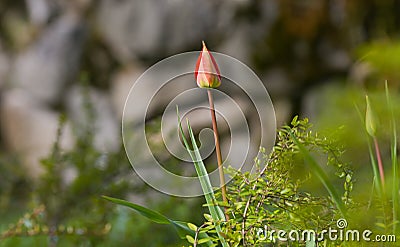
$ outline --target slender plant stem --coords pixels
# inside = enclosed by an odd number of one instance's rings
[[[222,163],[222,158],[220,144],[217,124],[216,117],[212,92],[210,89],[207,89],[208,96],[210,108],[211,113],[212,123],[214,134],[215,143],[216,151],[218,166],[220,181],[221,190],[222,198],[224,203],[228,203],[227,197],[226,194],[226,189],[224,173]],[[225,218],[229,219],[227,214]]]
[[[372,145],[369,138],[367,138],[368,147],[369,151],[370,159],[373,171],[374,177],[373,175],[374,183],[372,183],[376,186],[376,190],[379,196],[382,196],[383,194],[383,188],[381,187],[382,183],[381,184],[379,173],[374,154]]]
[[[373,138],[373,139],[375,147],[376,156],[378,164],[378,167],[380,175],[382,187],[383,190],[384,188],[385,180],[384,176],[384,172],[382,160],[381,156],[378,142],[376,137]]]
[[[392,170],[392,175],[393,179],[392,190],[392,204],[393,224],[393,234],[396,234],[398,222],[399,200],[399,175],[398,171],[397,152],[397,136],[396,123],[393,109],[389,93],[388,83],[386,80],[385,85],[385,90],[387,103],[390,113],[391,118],[392,138],[391,148]]]

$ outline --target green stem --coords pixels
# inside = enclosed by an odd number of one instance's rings
[[[391,150],[392,168],[392,175],[393,179],[392,190],[392,199],[393,229],[393,234],[396,234],[398,221],[399,197],[399,179],[397,159],[397,136],[396,123],[394,115],[394,113],[392,105],[390,98],[388,84],[386,80],[385,85],[385,90],[387,103],[390,113],[391,118],[392,138]]]

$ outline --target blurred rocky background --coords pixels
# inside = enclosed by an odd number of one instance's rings
[[[12,163],[13,167],[0,174],[0,180],[5,181],[6,174],[25,177],[22,183],[35,184],[47,170],[40,160],[49,155],[58,136],[60,150],[76,150],[77,140],[83,136],[82,126],[89,124],[94,128],[92,144],[99,154],[112,154],[121,151],[121,118],[126,96],[134,82],[147,68],[161,59],[178,53],[201,49],[201,41],[205,40],[210,50],[227,54],[240,60],[255,70],[269,91],[277,114],[278,125],[285,123],[293,116],[299,114],[316,119],[324,104],[327,88],[332,87],[381,88],[386,78],[394,92],[398,91],[400,84],[400,36],[400,2],[395,0],[305,0],[301,1],[289,0],[145,0],[1,0],[0,6],[0,156],[4,156],[2,165]],[[85,99],[90,100],[94,117],[88,124],[85,114]],[[68,182],[80,175],[76,170],[67,170],[63,176]],[[16,179],[10,181],[14,190],[22,180]],[[60,124],[60,114],[66,116],[65,124]],[[3,210],[7,211],[5,205],[10,205],[3,201]],[[13,171],[20,166],[23,172]],[[129,163],[124,163],[129,168]]]

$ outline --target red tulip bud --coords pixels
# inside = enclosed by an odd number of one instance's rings
[[[220,72],[216,62],[212,55],[208,50],[203,40],[203,48],[197,61],[195,71],[195,76],[197,84],[200,88],[216,88],[220,86],[221,82]]]

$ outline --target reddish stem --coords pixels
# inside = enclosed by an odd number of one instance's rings
[[[212,93],[210,89],[207,89],[208,96],[211,113],[212,123],[214,134],[215,143],[218,166],[219,174],[220,181],[221,191],[223,202],[227,204],[228,202],[226,194],[226,189],[224,173],[222,163],[222,158],[219,137],[217,124],[215,111]],[[226,219],[229,219],[227,213],[226,215]]]
[[[381,180],[382,188],[384,188],[385,180],[384,176],[384,172],[382,160],[381,156],[380,151],[379,145],[376,137],[373,138],[374,141],[375,149],[378,165],[378,167],[380,175]]]

